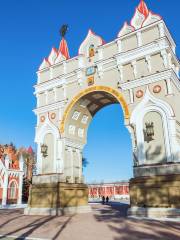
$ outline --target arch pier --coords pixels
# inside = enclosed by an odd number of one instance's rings
[[[70,59],[66,39],[62,39],[59,49],[53,48],[48,58],[44,59],[37,73],[38,79],[35,88],[35,93],[37,100],[37,107],[34,111],[37,117],[37,121],[35,141],[37,145],[37,175],[33,177],[33,181],[28,206],[25,210],[25,214],[58,214],[90,211],[88,204],[88,190],[82,175],[82,153],[84,145],[87,144],[87,132],[89,124],[96,113],[103,107],[110,104],[120,104],[124,112],[124,125],[128,128],[132,142],[132,167],[134,176],[130,181],[130,197],[131,207],[129,211],[129,215],[152,217],[180,217],[180,112],[178,103],[180,98],[179,63],[175,50],[176,46],[166,25],[160,16],[152,13],[147,7],[144,1],[141,1],[135,12],[130,25],[126,22],[119,32],[117,38],[111,42],[107,43],[90,29],[80,48],[78,56]]]

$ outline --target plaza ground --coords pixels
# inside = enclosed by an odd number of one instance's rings
[[[141,239],[146,240],[180,240],[180,222],[164,221],[137,219],[128,218],[126,216],[128,205],[123,203],[111,203],[110,205],[92,204],[92,212],[88,213],[69,216],[27,216],[23,215],[23,209],[16,209],[0,210],[0,239],[49,239],[56,240],[54,239],[69,240],[137,240]]]

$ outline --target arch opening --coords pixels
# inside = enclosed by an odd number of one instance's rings
[[[122,119],[123,124],[127,124],[127,120],[129,116],[129,111],[127,107],[126,103],[122,95],[115,90],[109,91],[105,90],[101,90],[91,91],[83,95],[76,100],[71,106],[70,110],[65,112],[69,114],[63,118],[65,119],[64,126],[64,131],[63,136],[65,140],[65,144],[66,148],[64,160],[64,174],[68,181],[73,183],[84,182],[82,175],[82,167],[83,149],[87,142],[88,128],[94,117],[98,113],[104,108],[111,105],[120,105],[123,111],[122,115],[123,115]]]
[[[94,184],[94,183],[98,184],[118,182],[126,180],[128,181],[133,175],[132,167],[133,163],[132,158],[132,144],[130,134],[127,129],[124,125],[124,119],[122,110],[119,104],[111,104],[99,110],[93,118],[89,126],[87,136],[87,143],[83,150],[83,156],[85,159],[85,166],[83,166],[83,174],[85,183]]]

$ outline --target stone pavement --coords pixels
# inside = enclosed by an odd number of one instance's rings
[[[148,240],[180,240],[180,223],[176,222],[169,222],[150,220],[142,220],[127,218],[126,215],[128,205],[116,203],[114,203],[109,206],[98,204],[93,204],[92,207],[93,211],[91,213],[68,216],[62,216],[58,217],[54,216],[23,216],[23,209],[16,209],[0,210],[0,239],[49,239],[56,240],[54,239],[67,240],[141,240],[139,239]]]

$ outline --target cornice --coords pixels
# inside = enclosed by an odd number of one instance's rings
[[[171,79],[175,83],[179,90],[180,90],[180,83],[178,78],[175,72],[171,69],[170,69],[162,72],[151,75],[141,78],[136,79],[129,82],[124,83],[120,83],[119,85],[123,91],[135,88],[152,83],[160,81],[165,80]]]
[[[124,64],[133,60],[135,60],[141,58],[145,56],[152,55],[160,51],[170,47],[169,45],[166,37],[159,39],[149,44],[145,45],[142,46],[126,52],[116,54],[115,56],[117,60],[117,63],[120,65]]]
[[[70,138],[64,138],[65,144],[67,147],[70,147],[82,150],[84,146],[85,145],[81,142],[69,139]]]
[[[52,104],[44,105],[46,106],[39,107],[33,110],[33,111],[36,115],[39,114],[50,111],[61,108],[61,107],[65,105],[67,100],[63,100]]]

